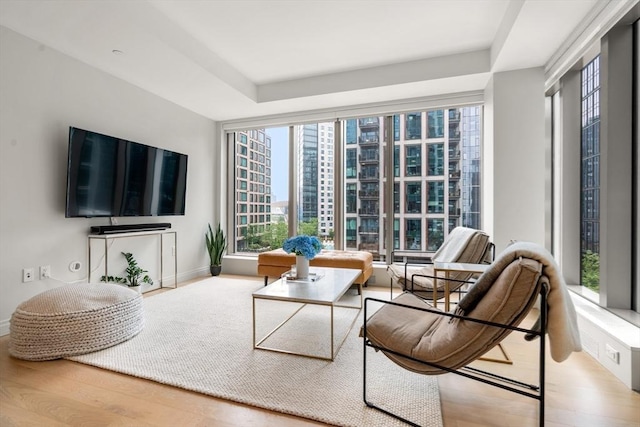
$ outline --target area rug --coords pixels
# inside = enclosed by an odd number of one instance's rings
[[[262,279],[217,277],[207,279],[144,299],[146,326],[141,333],[129,341],[98,352],[68,358],[78,362],[254,406],[339,426],[387,426],[404,425],[388,415],[367,407],[363,402],[363,350],[362,339],[358,336],[364,313],[349,309],[335,309],[336,336],[349,332],[334,361],[328,361],[262,350],[253,348],[253,317],[252,292],[262,287]],[[368,399],[377,404],[382,404],[402,413],[418,424],[431,427],[442,427],[442,420],[437,379],[401,370],[381,354],[368,350]],[[265,345],[296,351],[313,352],[329,351],[329,308],[305,306],[287,325],[265,341]],[[265,335],[297,308],[296,304],[260,300],[256,306],[257,324],[256,333],[258,337]],[[360,299],[352,290],[344,302],[353,303]],[[386,293],[365,291],[365,295],[386,299]],[[348,329],[355,318],[355,325]]]

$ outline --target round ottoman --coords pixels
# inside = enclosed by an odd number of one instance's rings
[[[10,330],[9,353],[16,358],[35,361],[49,360],[88,353],[103,349],[128,340],[140,332],[144,326],[142,295],[124,286],[104,284],[77,284],[67,285],[43,292],[20,304],[11,317]]]

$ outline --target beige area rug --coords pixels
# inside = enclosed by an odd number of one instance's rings
[[[363,344],[358,335],[364,314],[351,309],[336,309],[336,334],[340,335],[348,329],[357,314],[358,318],[333,362],[292,355],[253,349],[252,320],[252,292],[262,287],[262,279],[217,277],[207,279],[144,299],[146,326],[139,335],[124,343],[98,352],[69,358],[78,362],[246,404],[340,426],[386,426],[405,425],[382,413],[366,406],[362,401]],[[442,427],[439,393],[436,378],[413,374],[399,368],[381,354],[368,349],[368,400],[393,408],[421,426]],[[306,306],[282,329],[266,341],[265,345],[307,352],[329,352],[329,307]],[[300,306],[296,304],[261,300],[256,306],[258,321],[257,335],[265,335]],[[359,298],[353,290],[344,299],[355,304]],[[386,293],[365,291],[365,295],[386,299]]]

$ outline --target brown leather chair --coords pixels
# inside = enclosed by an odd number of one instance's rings
[[[390,285],[392,295],[394,286],[400,286],[403,291],[407,290],[424,298],[433,298],[434,275],[433,262],[451,262],[475,264],[490,264],[493,259],[493,245],[485,232],[465,227],[456,227],[449,234],[438,250],[430,257],[426,257],[424,252],[403,251],[394,253],[417,261],[422,258],[421,262],[408,262],[400,264],[396,263],[388,265],[387,271],[391,278]],[[449,276],[449,292],[453,292],[465,284],[473,275],[472,273],[460,272],[452,272]],[[445,280],[437,280],[436,299],[444,297]]]
[[[400,367],[423,375],[436,375],[451,372],[539,400],[540,425],[544,426],[544,387],[545,339],[539,339],[539,385],[532,385],[467,366],[496,346],[509,334],[515,331],[525,334],[525,339],[530,340],[543,336],[549,324],[549,341],[551,345],[551,355],[557,362],[566,359],[570,353],[581,350],[575,310],[553,257],[543,248],[532,243],[520,242],[508,247],[475,282],[459,303],[455,311],[447,313],[432,307],[429,302],[406,291],[391,301],[369,298],[365,299],[365,322],[361,332],[364,338],[364,401],[367,405],[409,423],[413,423],[380,405],[389,405],[385,398],[379,404],[368,399],[367,392],[367,376],[372,374],[367,372],[367,348],[373,348],[383,354]],[[519,327],[537,300],[541,296],[540,316],[535,325],[528,329]],[[376,312],[369,316],[371,304],[383,304]]]

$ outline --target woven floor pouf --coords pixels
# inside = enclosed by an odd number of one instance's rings
[[[67,285],[44,292],[35,296],[19,305],[11,317],[10,330],[9,353],[16,358],[35,361],[49,360],[89,353],[109,347],[125,341],[137,335],[144,328],[143,298],[140,294],[122,285],[104,284],[79,284]]]

